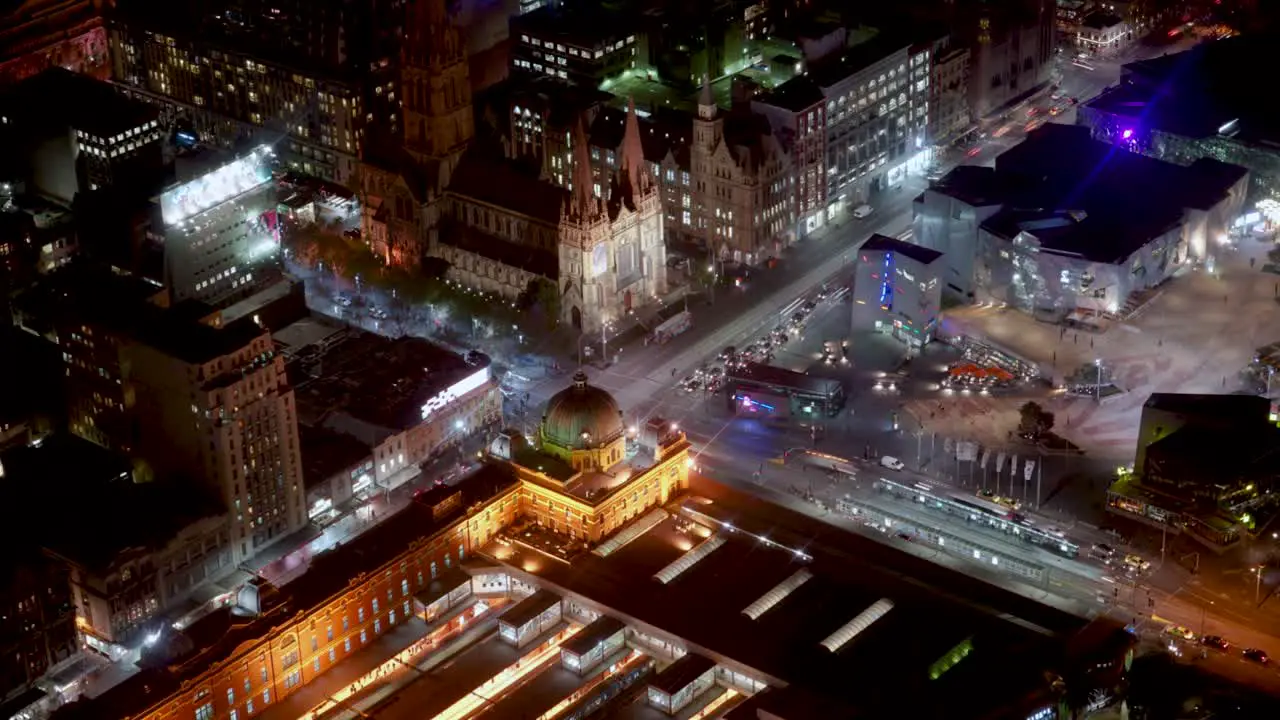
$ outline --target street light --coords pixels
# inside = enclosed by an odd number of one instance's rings
[[[1100,358],[1095,360],[1094,363],[1097,369],[1095,393],[1096,395],[1096,401],[1100,402],[1100,395],[1102,364]]]
[[[1260,603],[1260,587],[1264,568],[1263,566],[1259,566],[1253,569],[1256,577],[1255,582],[1255,607]]]

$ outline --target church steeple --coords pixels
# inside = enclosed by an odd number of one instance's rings
[[[626,186],[626,191],[632,193],[634,199],[648,192],[653,185],[652,178],[647,168],[634,100],[630,97],[620,153],[620,166]]]
[[[707,120],[712,120],[716,117],[718,110],[713,94],[709,77],[704,76],[703,84],[699,95],[698,104],[698,115],[700,119]]]
[[[445,0],[408,0],[402,55],[401,87],[403,100],[405,150],[416,163],[425,165],[434,161],[451,168],[474,136],[474,121],[466,49],[458,30],[448,13]]]
[[[602,213],[602,203],[595,193],[595,174],[590,162],[590,155],[583,116],[579,115],[574,123],[571,135],[573,160],[571,193],[567,210],[571,217],[581,220],[590,220]]]

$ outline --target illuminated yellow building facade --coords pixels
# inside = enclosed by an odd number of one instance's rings
[[[215,614],[201,623],[228,623],[223,639],[169,664],[144,671],[91,701],[70,708],[65,720],[111,716],[145,720],[234,720],[246,718],[294,694],[384,634],[415,616],[431,622],[436,613],[421,600],[431,583],[457,567],[512,526],[523,521],[591,545],[622,529],[628,522],[675,498],[689,485],[689,443],[682,433],[669,429],[648,448],[628,455],[626,434],[614,398],[577,375],[572,386],[550,399],[537,446],[517,446],[456,486],[436,488],[371,531],[330,554],[322,555],[308,572],[278,590],[287,598],[253,620]],[[457,631],[476,614],[471,610],[401,652],[391,666],[434,646],[431,639]]]

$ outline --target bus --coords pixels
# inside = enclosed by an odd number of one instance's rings
[[[726,397],[731,411],[741,412],[745,406],[752,412],[759,412],[761,403],[768,405],[768,413],[775,416],[834,417],[844,408],[845,396],[843,384],[838,380],[818,377],[764,364],[748,362],[728,369],[726,380]]]
[[[950,495],[950,500],[957,504],[982,513],[995,516],[1007,521],[1015,521],[1017,517],[1012,508],[975,496],[956,493]]]

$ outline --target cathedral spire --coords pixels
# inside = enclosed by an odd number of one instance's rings
[[[628,190],[634,194],[641,194],[648,190],[651,180],[648,174],[638,122],[638,118],[633,98],[629,98],[629,102],[622,144],[620,151],[620,165],[628,185]]]
[[[698,114],[700,118],[709,120],[714,119],[717,112],[717,108],[713,93],[709,76],[704,76],[703,82],[698,101]]]
[[[574,163],[572,181],[571,209],[580,218],[587,219],[595,214],[593,206],[597,203],[594,196],[594,173],[590,161],[590,155],[583,117],[579,115],[573,124],[572,137]]]

